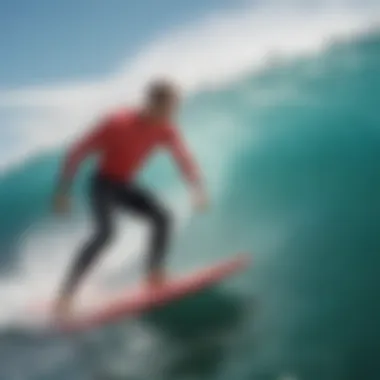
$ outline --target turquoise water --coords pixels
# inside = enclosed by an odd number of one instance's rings
[[[336,43],[317,55],[279,62],[264,70],[246,75],[217,89],[196,94],[187,101],[181,117],[185,131],[204,169],[213,198],[210,213],[193,219],[181,232],[173,247],[172,266],[179,271],[204,264],[238,251],[251,252],[253,264],[247,272],[219,287],[138,319],[126,321],[92,335],[67,339],[42,336],[38,332],[8,324],[3,325],[0,341],[0,379],[82,379],[101,374],[108,379],[229,379],[370,380],[380,378],[380,309],[378,299],[380,288],[380,233],[380,116],[378,110],[380,95],[380,36],[374,33],[350,42]],[[0,182],[0,208],[7,217],[1,219],[0,238],[3,277],[15,275],[24,257],[23,243],[29,228],[48,216],[50,193],[62,152],[53,152],[5,173]],[[175,185],[176,178],[174,170],[162,156],[143,174],[143,181],[159,186],[161,192]],[[76,189],[79,216],[85,212],[83,192],[86,168]],[[44,239],[43,229],[38,238]],[[56,269],[57,277],[63,272]]]

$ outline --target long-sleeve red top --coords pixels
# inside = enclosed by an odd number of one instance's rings
[[[63,176],[65,180],[71,180],[83,160],[92,154],[98,154],[99,158],[98,165],[99,172],[110,179],[124,181],[132,180],[149,156],[158,148],[167,148],[171,153],[185,176],[189,181],[194,182],[198,180],[198,170],[192,158],[177,129],[170,125],[154,125],[139,112],[135,111],[122,110],[109,116],[99,124],[89,133],[74,144],[67,154],[63,170]]]

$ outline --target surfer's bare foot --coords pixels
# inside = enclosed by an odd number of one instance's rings
[[[164,271],[162,270],[156,270],[149,273],[147,279],[147,283],[149,287],[154,289],[155,288],[161,287],[165,282],[166,280],[166,275]]]
[[[55,306],[54,313],[55,318],[57,322],[62,323],[66,321],[70,318],[72,310],[72,301],[71,297],[63,297],[59,299],[58,300]]]

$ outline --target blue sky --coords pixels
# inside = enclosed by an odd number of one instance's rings
[[[59,0],[0,0],[0,44],[1,48],[0,87],[4,88],[63,80],[88,79],[113,70],[116,64],[135,52],[147,42],[166,32],[218,10],[238,6],[241,1],[235,0]]]

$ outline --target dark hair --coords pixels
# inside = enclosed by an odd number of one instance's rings
[[[147,90],[147,98],[150,103],[162,103],[172,99],[177,96],[177,89],[174,84],[167,80],[157,80],[150,83]]]

